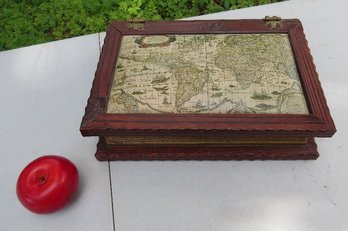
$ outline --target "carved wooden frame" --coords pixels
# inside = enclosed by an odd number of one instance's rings
[[[142,30],[134,30],[130,28],[128,22],[113,22],[108,28],[87,106],[81,124],[80,130],[83,136],[99,136],[146,135],[164,135],[169,133],[173,135],[180,135],[221,134],[251,136],[259,135],[264,136],[313,137],[331,137],[336,130],[330,114],[304,33],[301,22],[296,19],[281,20],[280,27],[273,29],[267,26],[264,20],[213,20],[195,21],[145,22]],[[106,113],[108,98],[122,37],[126,35],[199,34],[220,34],[232,33],[244,34],[259,33],[286,33],[289,38],[299,76],[306,99],[309,115],[277,114],[110,114]],[[105,157],[98,159],[109,159],[110,154],[115,152],[114,147],[108,147],[101,138],[99,149],[108,148],[108,154],[104,153]],[[179,159],[172,155],[166,159]],[[114,159],[135,159],[133,158],[110,158]],[[155,157],[151,159],[162,159]],[[148,159],[143,157],[139,159]]]

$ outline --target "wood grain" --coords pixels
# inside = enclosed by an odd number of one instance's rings
[[[134,145],[130,146],[122,145],[106,145],[105,140],[101,137],[97,146],[96,158],[101,161],[112,160],[297,160],[304,160],[317,159],[319,155],[317,150],[317,146],[312,137],[306,145],[263,145],[241,146],[207,145],[161,145]]]
[[[280,29],[271,29],[265,25],[264,20],[215,20],[193,21],[173,21],[145,22],[144,30],[138,31],[130,30],[127,22],[113,22],[108,29],[85,112],[80,129],[83,136],[116,136],[149,135],[153,136],[168,135],[213,136],[217,135],[242,136],[320,137],[330,137],[334,135],[336,129],[328,108],[326,101],[304,33],[301,22],[297,19],[286,19],[281,21],[282,25]],[[111,85],[122,37],[126,35],[184,34],[201,34],[235,33],[284,33],[288,34],[305,97],[310,111],[310,115],[272,114],[107,114],[106,109]],[[119,146],[114,148],[99,144],[97,155],[98,159],[129,159],[143,158],[141,155],[156,156],[152,159],[178,159],[189,159],[193,156],[198,156],[193,159],[210,159],[214,158],[231,159],[278,159],[312,159],[317,157],[316,146],[314,142],[304,147],[263,147],[259,150],[254,147],[237,148],[233,147],[195,147],[185,148],[177,146],[170,147],[133,147]],[[183,153],[187,153],[187,157],[182,157]]]

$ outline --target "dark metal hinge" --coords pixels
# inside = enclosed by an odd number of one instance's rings
[[[271,16],[267,16],[264,18],[264,22],[269,28],[274,29],[276,29],[281,28],[282,24],[281,23],[281,17],[275,16],[269,17]]]
[[[128,29],[133,30],[142,30],[144,29],[145,21],[142,19],[136,19],[128,21]]]

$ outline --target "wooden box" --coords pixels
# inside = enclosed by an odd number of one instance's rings
[[[222,20],[147,22],[143,21],[113,22],[108,28],[90,95],[80,129],[83,136],[99,136],[96,155],[97,160],[208,160],[301,159],[317,159],[318,153],[314,137],[331,137],[336,131],[327,106],[300,21],[296,19],[281,19],[277,17],[267,17],[260,20]]]

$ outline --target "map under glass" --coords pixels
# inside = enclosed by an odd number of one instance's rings
[[[308,114],[308,110],[298,74],[289,40],[287,34],[200,34],[190,35],[181,35],[123,36],[121,46],[109,97],[107,113],[225,113],[242,114],[247,113],[300,114]]]

